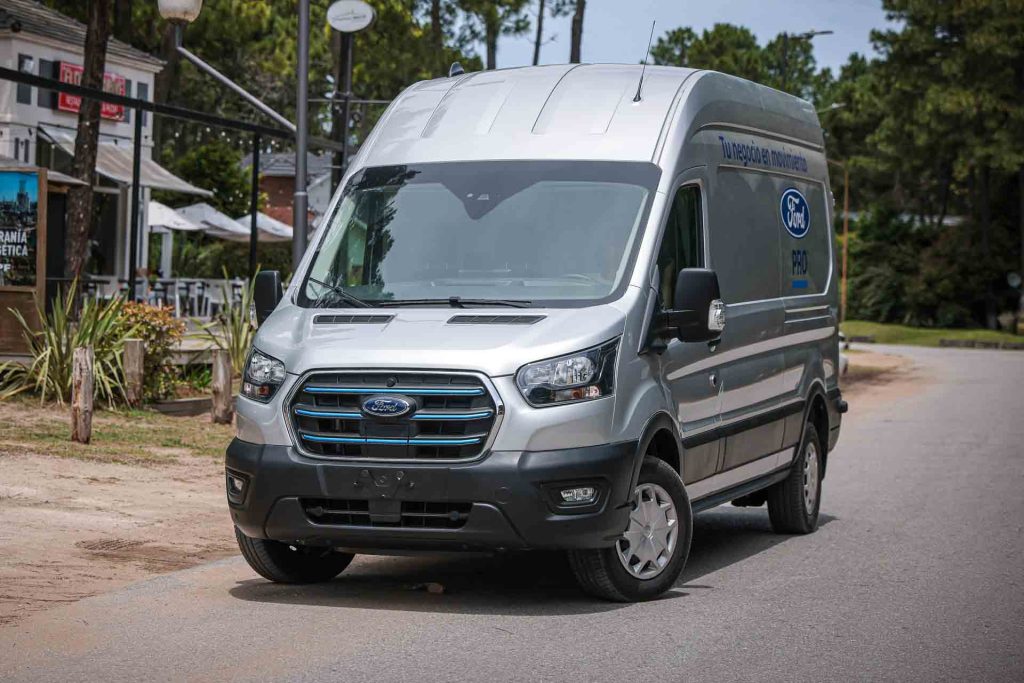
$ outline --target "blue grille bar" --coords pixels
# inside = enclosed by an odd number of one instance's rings
[[[320,443],[361,444],[406,445],[460,446],[481,443],[482,437],[448,438],[439,438],[419,437],[411,439],[397,438],[365,437],[339,437],[314,435],[302,433],[301,435],[304,440]]]
[[[315,387],[304,387],[302,391],[312,394],[343,394],[354,395],[391,394],[445,396],[477,396],[485,394],[483,387],[442,389],[438,388],[407,388],[365,387]]]
[[[473,420],[491,417],[494,412],[490,409],[483,409],[474,411],[459,413],[416,413],[410,419],[417,420]],[[297,408],[293,411],[298,415],[307,417],[337,419],[347,419],[358,420],[363,419],[363,415],[358,412],[319,410],[313,410],[302,408]]]

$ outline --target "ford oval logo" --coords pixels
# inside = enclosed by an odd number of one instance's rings
[[[370,416],[385,418],[394,418],[403,416],[409,413],[414,407],[414,403],[409,399],[396,396],[371,396],[363,401],[361,408],[363,413]]]
[[[782,221],[789,234],[798,239],[805,237],[810,230],[810,211],[808,203],[802,194],[794,188],[789,188],[783,192],[780,203],[780,209]]]

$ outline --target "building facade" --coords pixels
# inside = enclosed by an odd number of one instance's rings
[[[91,235],[87,272],[97,276],[127,278],[130,269],[129,236],[130,191],[135,112],[124,107],[104,103],[101,108],[100,140],[94,186],[95,219]],[[66,173],[70,171],[81,98],[0,79],[0,156]],[[86,26],[32,0],[1,0],[0,5],[0,66],[77,85],[81,81]],[[108,46],[103,88],[111,93],[152,101],[155,77],[163,67],[162,61],[111,37]],[[150,189],[170,189],[198,194],[209,194],[173,176],[153,162],[153,116],[142,111],[143,208],[148,202]],[[139,264],[147,263],[149,239],[139,239]],[[55,246],[64,240],[51,235],[50,243]]]

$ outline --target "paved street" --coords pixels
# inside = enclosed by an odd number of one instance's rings
[[[858,392],[825,479],[821,529],[807,538],[772,535],[764,509],[720,508],[698,516],[690,563],[674,592],[659,602],[626,606],[597,602],[579,595],[560,556],[405,558],[360,558],[333,584],[302,588],[274,586],[256,578],[239,557],[173,574],[42,613],[0,630],[0,679],[14,681],[217,679],[253,680],[743,680],[1024,680],[1024,354],[980,350],[877,349],[909,356],[915,362],[911,382]],[[444,595],[413,589],[428,580],[446,586]]]

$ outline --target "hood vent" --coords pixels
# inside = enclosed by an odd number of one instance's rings
[[[542,320],[547,316],[539,315],[457,315],[447,320],[448,324],[489,325],[532,325]]]
[[[393,320],[394,315],[341,315],[321,314],[314,317],[314,324],[385,324]]]

